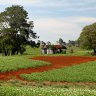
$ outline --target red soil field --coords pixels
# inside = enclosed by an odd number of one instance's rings
[[[74,56],[39,56],[37,57],[31,58],[34,60],[40,60],[49,62],[53,65],[48,66],[44,66],[36,68],[21,69],[20,69],[17,71],[13,71],[4,73],[0,73],[0,80],[4,80],[15,79],[22,79],[18,76],[21,74],[25,74],[23,73],[30,74],[33,72],[41,72],[50,70],[65,67],[63,66],[68,66],[77,65],[78,64],[87,62],[91,61],[95,61],[96,59],[95,57],[88,57]]]

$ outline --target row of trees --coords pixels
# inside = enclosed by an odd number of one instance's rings
[[[34,26],[33,21],[27,22],[28,20],[28,14],[26,10],[24,10],[24,8],[22,6],[14,5],[10,7],[8,7],[4,10],[6,11],[0,13],[0,51],[3,53],[1,54],[6,56],[7,55],[19,54],[17,53],[23,54],[23,53],[25,50],[25,46],[28,44],[30,44],[29,41],[30,36],[32,38],[37,38],[36,33],[33,32],[33,28]]]
[[[59,38],[58,44],[59,43],[61,45],[74,46],[80,47],[79,46],[78,40],[72,41],[74,40],[69,40],[68,43],[64,42],[62,38]]]

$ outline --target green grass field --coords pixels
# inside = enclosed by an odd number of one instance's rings
[[[91,55],[92,51],[93,50],[86,50],[82,49],[79,47],[71,46],[73,47],[67,47],[66,54],[49,54],[46,56],[51,56],[49,55],[54,56],[60,56],[58,55],[63,56],[61,55],[68,56],[93,56]],[[29,56],[27,57],[34,56],[42,56],[41,53],[40,48],[32,48],[29,46],[26,47],[26,52],[24,52],[23,56]],[[73,49],[73,53],[70,53],[70,49],[72,48]],[[44,55],[46,55],[45,53]]]
[[[44,85],[42,81],[48,80],[51,81],[60,81],[77,82],[85,82],[83,81],[92,82],[96,82],[96,62],[90,62],[88,63],[79,65],[68,67],[67,67],[60,69],[52,70],[44,72],[39,73],[25,74],[20,75],[22,76],[20,77],[25,78],[28,80],[34,80],[37,82],[36,85],[30,83],[26,84],[26,81],[23,85],[23,81],[19,81],[22,83],[18,83],[17,80],[11,79],[13,80],[5,81],[0,81],[0,96],[96,96],[96,85],[89,86],[83,85],[85,87],[82,87],[82,85],[79,87],[73,87],[77,85],[74,84],[70,86],[72,87],[68,87],[67,85],[62,86],[58,85],[59,86],[55,85],[54,86],[52,85]],[[30,47],[30,46],[25,47],[27,48],[26,52],[23,55],[9,56],[4,57],[0,55],[0,72],[4,72],[16,70],[23,68],[37,67],[39,66],[50,65],[50,63],[38,61],[36,61],[29,59],[35,56],[41,56],[40,51],[40,49],[35,48],[35,49]],[[67,54],[52,54],[51,56],[56,56],[61,55],[68,56],[72,55],[71,56],[90,56],[90,51],[83,50],[77,47],[74,48],[74,53],[71,54],[69,51],[70,49],[67,50]],[[51,55],[47,55],[49,56]],[[7,85],[6,83],[7,81]]]
[[[23,87],[16,87],[4,86],[2,87],[1,85],[0,90],[0,96],[96,96],[96,89],[92,89],[84,88],[85,89],[77,88],[71,88],[67,89],[63,88],[59,88],[45,87],[42,88],[38,87],[25,87],[27,86]]]
[[[22,68],[26,68],[35,67],[47,65],[49,64],[50,65],[48,62],[35,61],[28,58],[31,58],[35,56],[40,56],[41,55],[40,50],[39,48],[32,48],[29,46],[27,46],[26,48],[26,52],[22,55],[10,56],[3,57],[5,56],[0,56],[0,72],[7,72],[17,70]],[[67,51],[67,54],[53,54],[50,56],[54,56],[58,55],[56,56],[61,55],[80,55],[85,56],[83,55],[88,55],[88,52],[86,52],[83,50],[77,47],[74,47],[75,51],[74,53],[70,54],[68,51],[69,49],[70,51],[70,47]],[[51,55],[47,55],[49,56]]]
[[[32,68],[46,65],[50,65],[50,63],[36,60],[33,60],[26,57],[27,58],[20,56],[11,56],[7,57],[0,57],[0,72],[7,72],[21,69]]]
[[[92,62],[84,63],[83,64],[71,66],[72,67],[65,67],[60,69],[56,69],[44,72],[42,72],[38,73],[38,72],[30,74],[22,74],[21,77],[28,80],[32,80],[35,81],[33,80],[38,81],[54,81],[59,82],[57,81],[61,82],[60,81],[64,82],[62,81],[73,82],[96,82],[96,61]]]

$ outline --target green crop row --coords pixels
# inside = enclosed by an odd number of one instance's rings
[[[86,87],[86,89],[74,88],[67,89],[63,88],[56,88],[46,87],[48,88],[44,87],[45,88],[41,87],[43,88],[35,87],[10,87],[6,86],[8,87],[3,86],[1,87],[0,88],[0,96],[96,96],[96,90],[91,89],[87,89]]]
[[[93,62],[83,63],[79,65],[76,65],[68,67],[65,67],[60,69],[56,69],[44,72],[39,72],[41,73],[36,72],[31,74],[21,74],[21,77],[28,80],[43,81],[52,81],[59,82],[57,81],[61,82],[59,81],[76,82],[96,82],[96,61],[91,61]]]
[[[12,71],[20,69],[31,68],[42,66],[46,65],[50,65],[50,63],[41,61],[34,60],[27,58],[23,58],[19,56],[9,57],[11,56],[7,57],[0,57],[0,72],[5,72]]]

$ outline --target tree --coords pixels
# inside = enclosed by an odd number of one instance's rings
[[[64,46],[65,45],[67,44],[62,40],[64,39],[60,38],[59,40],[59,44]]]
[[[25,45],[27,44],[28,40],[30,37],[35,38],[37,38],[36,33],[33,32],[33,28],[34,26],[33,21],[28,22],[30,23],[27,22],[28,16],[27,18],[28,14],[26,10],[24,10],[24,8],[22,6],[14,5],[10,7],[8,7],[4,10],[6,11],[0,13],[0,42],[2,50],[3,55],[11,55],[21,53],[22,55],[25,50]]]
[[[36,45],[38,49],[40,46],[41,42],[42,41],[38,40]]]
[[[78,38],[78,42],[79,42],[81,47],[87,49],[93,49],[94,53],[96,53],[96,23],[89,25],[84,27],[81,34],[80,35],[79,40]]]
[[[68,44],[71,48],[71,46],[75,46],[76,45],[76,41],[70,40],[69,40]]]

